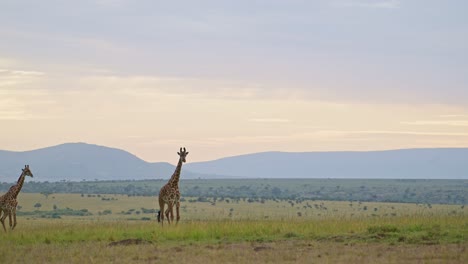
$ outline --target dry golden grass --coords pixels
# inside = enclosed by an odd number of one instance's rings
[[[340,201],[317,201],[307,200],[300,203],[278,202],[267,200],[263,203],[257,202],[250,203],[241,199],[238,203],[229,198],[215,203],[209,202],[189,202],[190,197],[186,197],[186,201],[181,203],[181,212],[182,220],[211,220],[230,219],[234,220],[247,219],[262,219],[266,220],[273,219],[320,219],[332,217],[363,218],[393,217],[418,215],[423,216],[457,214],[468,215],[468,207],[462,207],[458,205],[438,205],[395,203],[356,202]],[[38,209],[33,206],[39,202],[42,206],[38,210],[52,211],[55,204],[58,209],[71,208],[77,210],[86,209],[94,215],[81,218],[86,219],[101,219],[105,220],[128,219],[140,219],[145,216],[154,219],[154,215],[142,213],[141,208],[152,209],[159,209],[156,197],[129,197],[125,195],[104,195],[89,197],[85,194],[82,198],[81,194],[53,194],[48,196],[32,193],[22,193],[19,197],[19,205],[23,208],[19,211],[33,211]],[[113,213],[109,215],[99,215],[99,213],[109,209]],[[133,209],[132,214],[121,214]]]

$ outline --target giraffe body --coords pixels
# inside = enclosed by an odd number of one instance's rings
[[[18,202],[17,201],[17,197],[22,188],[26,176],[34,177],[28,166],[30,165],[25,165],[25,169],[22,169],[22,173],[19,178],[16,184],[10,187],[7,193],[1,196],[0,197],[0,216],[1,214],[0,222],[1,222],[5,232],[6,232],[6,228],[4,222],[7,216],[9,217],[9,225],[12,230],[14,229],[17,223],[16,218],[16,210]],[[12,215],[14,220],[12,225]]]
[[[166,216],[168,223],[174,220],[174,216],[173,209],[175,204],[176,210],[176,221],[178,222],[180,219],[179,209],[180,207],[180,193],[178,184],[179,182],[182,164],[186,162],[186,157],[189,152],[186,152],[185,148],[180,148],[180,152],[177,153],[180,157],[178,163],[174,172],[167,184],[163,186],[160,190],[159,197],[158,197],[160,209],[158,213],[158,222],[164,223],[164,215]],[[166,211],[164,211],[165,205],[168,206]]]

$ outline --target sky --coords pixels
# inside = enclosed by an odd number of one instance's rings
[[[71,142],[82,142],[123,149],[149,162],[177,162],[179,146],[189,150],[188,162],[211,160],[229,156],[268,151],[304,152],[309,151],[364,151],[409,148],[468,147],[468,2],[463,0],[320,0],[158,1],[120,0],[42,1],[0,0],[0,150],[25,151]]]

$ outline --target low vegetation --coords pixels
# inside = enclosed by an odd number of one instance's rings
[[[244,196],[208,195],[218,189],[241,189],[245,187],[226,184],[227,187],[213,185],[203,186],[200,180],[189,184],[183,181],[184,188],[200,190],[206,195],[184,196],[181,205],[181,220],[178,225],[165,223],[164,227],[157,223],[155,216],[158,208],[156,197],[152,196],[90,192],[67,193],[44,191],[37,193],[23,192],[19,195],[18,224],[15,230],[0,235],[0,253],[4,262],[53,263],[63,263],[64,259],[71,263],[132,263],[136,262],[159,263],[170,261],[193,263],[305,263],[309,262],[354,263],[405,263],[424,262],[462,263],[468,256],[468,209],[464,204],[419,203],[410,203],[351,200],[324,200],[302,196],[279,196],[265,197],[258,195]],[[272,188],[277,193],[285,193],[299,183],[284,183],[277,185],[256,180],[251,189]],[[103,186],[122,186],[129,182],[88,182],[76,184]],[[386,182],[387,189],[381,184],[382,195],[401,189]],[[426,195],[437,188],[431,184],[423,185],[420,195]],[[337,187],[333,181],[334,190],[350,191],[353,187]],[[131,182],[136,187],[147,182]],[[331,190],[332,185],[324,185],[323,190]],[[463,181],[461,187],[453,185],[453,190],[464,188]],[[370,183],[365,189],[374,189]],[[361,181],[355,184],[359,190]]]
[[[432,216],[416,215],[393,217],[370,217],[344,218],[331,215],[313,220],[297,218],[273,219],[248,219],[231,220],[225,219],[195,220],[185,213],[179,225],[166,225],[162,227],[153,219],[148,221],[100,218],[94,215],[88,216],[87,220],[77,216],[57,219],[32,218],[24,216],[20,217],[20,225],[12,232],[2,235],[0,242],[0,253],[4,262],[33,262],[62,263],[64,259],[71,263],[93,263],[114,262],[118,263],[176,261],[195,263],[233,263],[254,261],[258,262],[283,263],[308,262],[312,259],[336,263],[345,262],[387,262],[404,263],[441,261],[445,263],[462,263],[468,256],[466,248],[468,231],[466,215],[445,215],[441,213]]]
[[[323,200],[346,201],[377,202],[418,203],[431,204],[458,204],[463,205],[468,202],[468,180],[420,180],[384,179],[380,180],[372,179],[240,179],[186,180],[182,179],[180,183],[181,193],[187,197],[216,198],[229,198],[233,199],[246,198],[256,199]],[[152,196],[157,195],[158,190],[165,184],[167,180],[147,180],[143,181],[126,181],[62,182],[41,182],[27,181],[21,192],[30,193],[41,193],[45,196],[56,193],[76,193],[85,195],[108,194],[123,194],[131,196]],[[12,183],[1,183],[0,191],[6,192]]]
[[[1,243],[16,245],[57,244],[63,245],[84,242],[113,242],[128,239],[137,239],[157,244],[192,244],[197,243],[208,244],[252,242],[270,242],[286,240],[323,241],[353,243],[384,242],[388,244],[435,244],[466,243],[468,228],[465,221],[467,217],[457,216],[440,216],[430,219],[423,217],[402,217],[391,219],[340,219],[336,218],[311,221],[292,219],[288,221],[274,220],[269,221],[259,220],[226,220],[210,221],[186,220],[178,224],[163,228],[154,221],[150,222],[132,221],[79,221],[70,219],[64,220],[31,219],[27,220],[22,218],[21,228],[3,237]]]

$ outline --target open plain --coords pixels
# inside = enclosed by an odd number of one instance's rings
[[[20,197],[20,209],[18,213],[18,225],[15,230],[2,234],[0,240],[0,253],[5,263],[162,263],[167,261],[185,263],[462,263],[467,259],[468,209],[462,205],[453,205],[303,200],[299,201],[270,199],[254,201],[243,199],[199,199],[186,197],[181,206],[181,221],[177,224],[158,224],[155,217],[156,198],[122,195],[53,194],[23,193]]]

